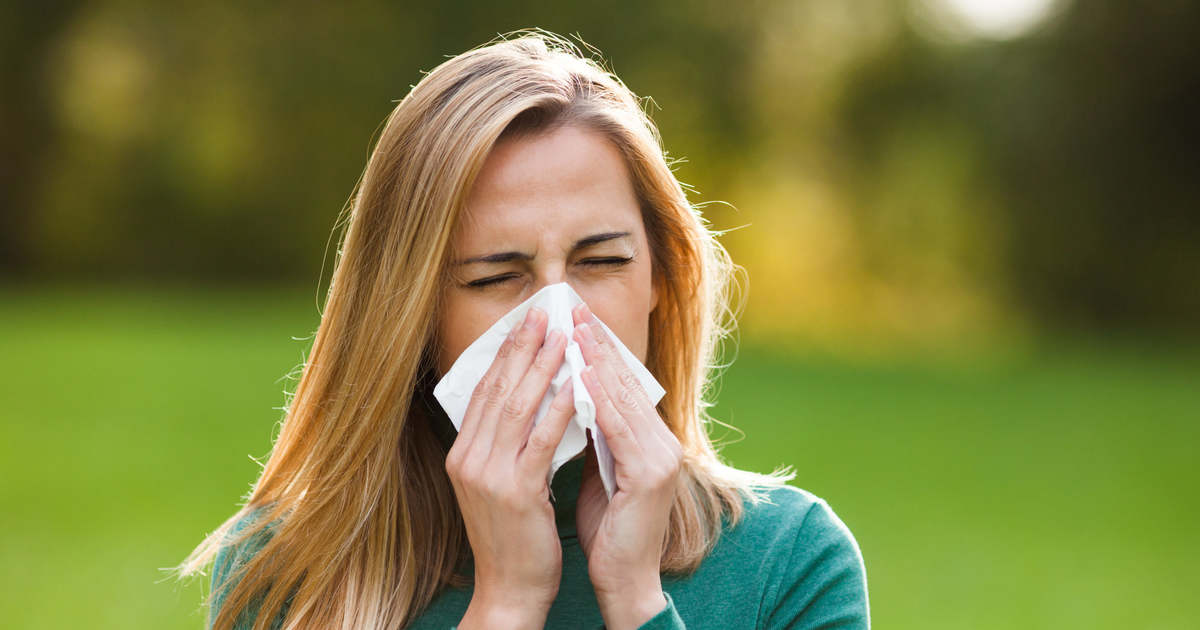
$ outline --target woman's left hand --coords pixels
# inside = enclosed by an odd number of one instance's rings
[[[660,580],[660,562],[681,469],[682,448],[649,399],[639,380],[622,360],[615,346],[585,304],[574,308],[575,336],[588,366],[582,378],[596,406],[596,421],[613,456],[617,489],[609,500],[603,486],[593,450],[588,447],[583,478],[577,502],[576,523],[581,544],[588,561],[589,574],[607,629],[635,629],[667,606]]]

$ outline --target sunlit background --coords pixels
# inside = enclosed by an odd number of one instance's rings
[[[510,30],[534,26],[583,39],[641,97],[660,129],[674,170],[744,271],[740,336],[727,346],[712,432],[730,463],[760,472],[790,465],[797,485],[825,498],[853,531],[866,558],[873,624],[881,628],[1193,628],[1200,539],[1196,493],[1200,407],[1200,192],[1197,186],[1200,4],[1179,1],[941,0],[613,1],[600,7],[543,2],[221,4],[111,1],[5,4],[0,12],[0,462],[0,626],[16,628],[202,628],[205,580],[177,583],[167,572],[239,505],[267,453],[317,325],[339,234],[335,229],[385,116],[420,78],[443,60]]]

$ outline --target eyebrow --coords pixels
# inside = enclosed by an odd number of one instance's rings
[[[457,261],[453,265],[458,266],[477,263],[503,263],[518,260],[533,260],[533,255],[521,252],[511,251],[485,255]],[[581,249],[614,239],[631,236],[631,232],[606,232],[585,237],[578,240],[572,247],[572,251]]]

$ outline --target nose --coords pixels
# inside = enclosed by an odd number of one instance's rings
[[[535,285],[533,291],[535,292],[547,286],[567,281],[567,276],[564,262],[558,261],[553,261],[541,266],[535,273]]]

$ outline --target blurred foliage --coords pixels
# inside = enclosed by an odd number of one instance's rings
[[[599,49],[617,74],[648,103],[679,175],[750,276],[746,328],[783,339],[872,345],[896,338],[960,343],[984,331],[1001,336],[1046,326],[1197,331],[1200,320],[1200,226],[1193,163],[1200,6],[1185,2],[1060,2],[1043,23],[1009,39],[946,35],[949,0],[750,1],[741,3],[620,0],[597,7],[571,3],[515,2],[391,3],[159,3],[131,0],[5,4],[0,35],[2,48],[0,273],[15,280],[82,279],[311,284],[331,271],[336,215],[348,201],[385,116],[423,74],[446,58],[510,30],[533,26],[580,38]]]
[[[886,53],[857,68],[840,110],[842,137],[855,168],[849,188],[868,196],[858,207],[872,215],[864,229],[889,227],[878,234],[888,241],[898,236],[937,248],[943,242],[937,230],[958,221],[977,237],[970,250],[936,258],[961,261],[971,271],[1000,260],[1012,296],[1041,316],[1062,323],[1195,327],[1200,315],[1200,218],[1194,173],[1200,130],[1192,111],[1200,92],[1200,49],[1192,43],[1200,32],[1200,7],[1194,3],[1079,3],[1051,33],[999,47],[935,47],[910,35],[896,40]],[[904,234],[903,226],[924,225],[925,233]],[[895,204],[891,223],[881,214]],[[869,250],[888,251],[881,242]]]

